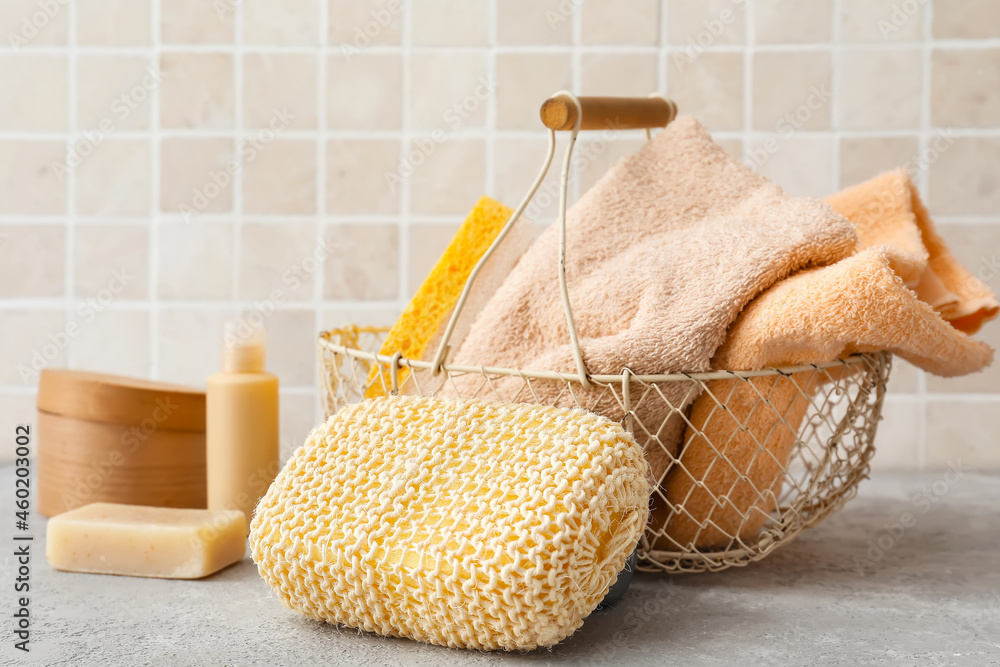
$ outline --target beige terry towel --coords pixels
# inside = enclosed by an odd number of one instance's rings
[[[707,370],[733,319],[755,295],[799,268],[836,261],[854,252],[857,241],[852,225],[821,202],[793,197],[728,156],[694,118],[679,118],[636,152],[615,166],[570,209],[567,218],[567,282],[586,363],[592,374],[619,374],[625,367],[638,374]],[[576,373],[559,290],[557,269],[558,229],[553,224],[529,249],[476,320],[455,357],[455,363]],[[563,405],[580,404],[617,421],[624,415],[612,393],[596,388],[588,392],[574,385],[575,400],[559,382],[538,382],[528,392],[519,378],[503,378],[494,384],[504,399]],[[637,431],[652,464],[676,452],[684,422],[675,413],[656,439]],[[654,430],[672,414],[668,406],[656,396],[638,406],[639,419]],[[683,409],[694,398],[691,386],[678,383],[661,387],[672,404]],[[455,378],[459,389],[466,397],[482,384],[482,377]]]
[[[993,350],[985,343],[972,340],[964,331],[974,331],[997,314],[998,305],[987,287],[956,262],[936,231],[905,170],[891,172],[831,197],[828,202],[855,223],[864,250],[831,266],[801,272],[777,284],[753,301],[738,318],[712,362],[715,368],[748,369],[804,363],[823,363],[853,352],[890,350],[935,375],[954,376],[979,371],[991,363]],[[653,530],[668,522],[665,534],[655,536],[658,548],[722,547],[737,537],[747,541],[761,529],[774,507],[784,478],[783,474],[811,397],[824,381],[820,375],[801,374],[793,378],[755,378],[752,386],[739,381],[713,381],[708,385],[711,392],[725,401],[727,410],[718,410],[714,399],[706,393],[693,404],[679,465],[672,468],[662,489],[666,499],[654,497]],[[759,395],[768,396],[775,411],[759,404]]]

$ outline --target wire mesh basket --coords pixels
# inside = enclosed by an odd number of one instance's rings
[[[651,504],[653,517],[639,546],[639,569],[684,572],[719,570],[756,561],[831,514],[855,495],[858,483],[867,476],[892,357],[886,353],[853,355],[830,364],[797,366],[748,372],[718,371],[701,374],[590,376],[600,393],[588,403],[576,402],[577,377],[570,375],[544,377],[511,369],[489,369],[446,365],[442,372],[434,376],[431,362],[377,354],[389,329],[351,326],[322,333],[319,342],[323,378],[322,397],[327,415],[364,398],[373,376],[382,393],[394,392],[424,396],[442,396],[531,403],[540,383],[555,383],[562,388],[560,403],[588,409],[610,397],[626,415],[622,421],[650,451],[668,421],[678,418],[691,433],[722,430],[730,435],[726,442],[706,441],[711,467],[726,487],[696,483],[705,479],[689,466],[684,454],[692,439],[676,454],[661,449],[665,461]],[[710,414],[695,425],[684,406],[671,405],[663,388],[667,383],[682,383],[709,405]],[[738,393],[754,398],[736,413],[726,405]],[[521,386],[515,391],[498,391],[498,379],[516,377]],[[461,393],[455,379],[476,377],[475,391]],[[781,440],[791,443],[786,457],[776,458],[773,445]],[[686,505],[696,500],[716,512],[686,510]],[[767,485],[759,484],[758,468],[771,467]],[[726,453],[734,444],[743,446],[743,461]],[[651,412],[664,416],[655,423],[642,418]],[[737,495],[751,498],[749,502],[734,500]],[[762,437],[759,425],[770,422]],[[688,478],[693,483],[670,483]],[[681,488],[681,497],[669,491]]]
[[[676,107],[665,99],[627,100],[627,106],[616,106],[612,98],[580,98],[560,92],[543,106],[543,121],[550,129],[548,154],[534,185],[470,275],[432,360],[380,354],[388,328],[349,326],[322,333],[319,339],[322,402],[328,417],[345,405],[375,394],[398,393],[424,396],[540,403],[591,410],[620,421],[644,448],[654,482],[650,521],[638,548],[638,569],[671,572],[716,571],[757,561],[831,514],[856,494],[859,482],[867,476],[891,364],[889,353],[857,354],[828,363],[756,370],[637,375],[624,368],[620,374],[590,374],[581,351],[565,282],[565,216],[568,173],[573,144],[581,127],[601,127],[594,118],[614,111],[617,126],[641,128],[667,124],[676,114]],[[560,244],[559,275],[568,332],[575,354],[577,373],[448,364],[450,340],[478,272],[524,210],[548,171],[554,152],[556,130],[572,130],[563,166],[559,205]]]

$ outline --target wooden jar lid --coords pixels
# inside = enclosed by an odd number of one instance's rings
[[[89,421],[136,426],[151,418],[156,422],[157,428],[166,430],[204,432],[206,427],[205,406],[205,391],[192,387],[99,373],[61,369],[45,369],[40,374],[37,403],[37,410],[56,415]]]
[[[176,507],[206,507],[205,445],[205,392],[199,389],[165,383],[91,372],[49,369],[41,371],[38,394],[38,487],[39,511],[48,517],[96,501]]]

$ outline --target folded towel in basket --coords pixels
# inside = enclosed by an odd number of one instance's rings
[[[921,300],[931,305],[952,327],[969,334],[976,333],[984,322],[997,316],[1000,305],[988,287],[957,262],[938,233],[906,169],[897,169],[837,193],[825,201],[855,224],[862,246],[866,248],[882,244],[893,246],[894,268],[907,287],[912,288]]]
[[[738,312],[757,294],[801,267],[831,263],[854,253],[857,241],[852,224],[819,201],[793,197],[727,155],[694,118],[679,118],[636,152],[616,165],[568,211],[566,265],[568,290],[587,368],[593,374],[619,374],[626,368],[638,374],[709,370],[712,356]],[[558,228],[553,224],[534,242],[483,309],[454,358],[456,364],[576,373],[558,282]],[[618,399],[603,386],[588,390],[554,381],[535,381],[529,389],[520,377],[500,377],[486,383],[481,375],[454,376],[441,393],[521,401],[588,408],[617,421],[624,416]],[[686,382],[660,386],[664,396],[650,396],[635,408],[644,428],[635,430],[651,464],[675,454],[684,425],[680,413],[695,396]]]
[[[712,361],[715,368],[751,369],[802,363],[823,363],[854,352],[889,350],[928,371],[946,377],[980,371],[992,361],[992,348],[967,336],[998,313],[998,304],[988,288],[955,260],[936,231],[905,170],[897,170],[844,191],[826,200],[855,224],[863,249],[856,255],[826,267],[802,271],[767,290],[742,312]],[[776,502],[800,426],[814,393],[827,381],[822,374],[803,373],[790,377],[760,377],[749,382],[721,380],[708,382],[708,391],[694,402],[678,464],[669,469],[661,494],[654,499],[653,527],[666,526],[665,533],[654,537],[658,549],[723,547],[735,539],[750,540],[765,523]],[[725,402],[726,410],[718,409],[714,396]],[[761,404],[765,395],[772,407]]]

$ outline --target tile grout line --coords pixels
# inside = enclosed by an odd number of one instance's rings
[[[174,308],[184,308],[188,309],[211,308],[217,309],[227,307],[251,310],[264,298],[259,298],[235,299],[224,298],[208,299],[189,298],[160,301],[161,305],[168,305]],[[46,299],[37,297],[26,297],[21,299],[8,299],[0,301],[0,310],[34,309],[57,312],[74,305],[70,300],[61,298]],[[394,299],[382,300],[331,300],[330,304],[345,308],[364,309],[370,305],[372,309],[391,307],[398,302]],[[121,312],[127,311],[134,312],[149,308],[148,300],[141,298],[132,299],[116,299],[114,303],[109,303],[103,310]],[[275,310],[282,311],[307,309],[315,305],[315,299],[287,300],[275,305]]]
[[[485,192],[491,197],[496,198],[495,165],[495,147],[497,110],[496,105],[497,94],[495,92],[487,98],[485,125]],[[498,75],[497,64],[498,33],[497,29],[498,9],[498,0],[488,0],[488,43],[486,55],[487,80],[496,84]]]
[[[970,403],[987,403],[1000,402],[1000,393],[966,392],[928,392],[924,394],[913,392],[907,392],[891,394],[886,396],[886,400],[902,403],[923,403],[929,398],[938,401],[958,401]]]
[[[746,3],[744,7],[744,45],[739,49],[743,54],[743,117],[743,163],[750,162],[754,130],[754,107],[753,102],[755,46],[753,12],[753,7]]]
[[[587,11],[586,4],[582,3],[577,5],[571,16],[571,40],[569,49],[570,61],[571,92],[578,96],[582,94],[582,88],[583,74],[582,70],[583,12]],[[581,169],[579,161],[575,160],[570,166],[569,176],[570,180],[567,195],[567,210],[580,196]],[[549,171],[555,168],[557,176],[562,167],[561,158],[558,147]],[[555,213],[553,219],[557,217],[559,213]]]
[[[922,76],[921,107],[921,130],[918,148],[919,155],[925,155],[930,142],[931,126],[931,107],[930,103],[931,85],[931,57],[933,45],[932,23],[934,1],[930,0],[926,3],[923,15],[921,56],[923,69]],[[919,416],[917,470],[927,471],[928,451],[927,431],[929,423],[928,416],[929,405],[926,372],[922,371],[918,375]],[[924,197],[928,196],[929,174],[929,165],[924,165],[920,172],[917,187]]]
[[[659,12],[658,23],[659,42],[658,47],[658,78],[657,80],[658,92],[671,99],[673,99],[669,91],[669,64],[668,41],[668,29],[669,31],[667,5],[668,4],[661,2],[658,8]]]
[[[321,48],[318,58],[317,69],[317,126],[323,135],[327,128],[327,76],[329,55],[327,51],[330,21],[329,2],[321,0],[318,42]],[[326,247],[325,226],[328,140],[321,138],[316,141],[316,193],[313,252]],[[322,255],[323,259],[318,265],[313,278],[313,303],[315,330],[326,330],[326,323],[323,318],[325,275],[330,255],[324,250]],[[318,389],[322,383],[318,352],[312,369],[314,374],[312,412],[313,422],[318,423],[322,416],[322,408],[320,403]]]
[[[65,193],[66,205],[64,252],[64,289],[66,304],[64,328],[72,321],[76,296],[75,274],[77,221],[76,216],[76,172],[80,164],[67,170],[67,176]],[[76,147],[74,140],[77,131],[78,101],[79,92],[77,84],[78,54],[75,48],[78,39],[77,24],[78,8],[75,3],[67,3],[67,46],[68,50],[67,67],[67,135],[64,139],[64,154],[67,166],[71,164],[70,158]],[[68,340],[65,350],[65,365],[73,369],[78,341]]]
[[[161,304],[159,300],[158,289],[160,264],[158,252],[161,221],[160,212],[160,193],[162,173],[160,156],[161,152],[161,136],[159,132],[160,118],[160,85],[155,85],[152,89],[150,96],[149,122],[150,134],[149,138],[151,158],[150,209],[150,218],[147,233],[148,240],[147,277],[147,295],[149,307],[149,362],[151,377],[158,379],[161,375],[160,360],[160,349],[162,345],[160,330],[162,319]],[[159,47],[161,42],[160,27],[162,12],[161,0],[152,0],[151,13],[151,39],[153,46],[152,66],[159,75],[160,69]]]
[[[833,0],[831,35],[831,78],[832,78],[830,107],[831,147],[831,175],[832,187],[831,192],[839,192],[842,187],[840,175],[842,134],[842,101],[844,53],[842,34],[843,0]]]
[[[148,223],[150,217],[126,216],[115,217],[105,216],[77,215],[76,220],[83,225],[104,223],[125,226],[138,227]],[[995,216],[981,215],[943,215],[935,216],[935,221],[942,224],[971,225],[995,225],[1000,223],[1000,214]],[[49,225],[65,223],[66,216],[52,215],[27,216],[13,215],[5,216],[0,214],[0,224]],[[358,214],[356,215],[343,215],[323,216],[325,220],[343,223],[366,224],[381,224],[392,223],[396,218],[391,215],[374,215]],[[255,214],[248,219],[253,222],[268,223],[294,222],[305,223],[315,221],[316,215],[311,214]],[[466,218],[461,215],[451,214],[445,215],[414,215],[410,218],[416,222],[426,224],[447,224],[460,223]],[[199,215],[199,225],[229,224],[232,218],[225,214],[206,213]],[[160,218],[173,222],[183,222],[182,214],[161,214]],[[740,139],[738,135],[721,137],[729,139]],[[721,134],[716,132],[713,137]]]
[[[222,43],[202,44],[189,43],[161,44],[156,48],[128,46],[117,47],[78,45],[73,51],[87,55],[147,56],[165,53],[217,53],[234,52],[234,45]],[[573,45],[510,44],[498,45],[497,52],[504,54],[555,53],[567,54],[579,50],[594,54],[638,53],[655,54],[661,49],[656,45],[597,44],[580,44],[578,49]],[[478,46],[412,46],[408,49],[400,45],[369,45],[364,51],[373,54],[437,54],[441,52],[460,54],[474,54],[483,50]],[[349,42],[339,43],[327,43],[319,47],[304,45],[271,45],[253,44],[245,45],[245,52],[265,54],[315,54],[317,50],[328,54]],[[951,50],[984,50],[1000,48],[1000,38],[934,39],[936,47]],[[922,40],[886,42],[843,42],[844,50],[910,50],[925,45]],[[827,48],[825,42],[758,43],[758,50],[768,52],[823,51]],[[29,55],[68,55],[70,47],[57,45],[33,46],[28,45],[16,50],[0,44],[0,56],[22,53]],[[738,44],[711,44],[698,49],[704,53],[740,52],[744,47]],[[665,47],[670,51],[682,52],[688,47],[678,44]]]
[[[398,139],[399,131],[387,130],[282,130],[281,136],[286,139],[315,140],[341,139],[386,140]],[[540,130],[498,129],[492,133],[484,128],[459,128],[449,132],[449,137],[457,139],[483,139],[495,134],[498,138],[520,139],[545,139],[546,133]],[[65,141],[93,128],[85,128],[74,132],[44,131],[0,131],[0,140],[35,142]],[[852,138],[907,138],[920,136],[921,128],[906,129],[841,129],[840,135]],[[177,139],[222,139],[232,137],[234,130],[214,129],[201,130],[161,129],[156,134],[162,138]],[[966,127],[949,127],[950,131],[958,138],[1000,138],[1000,128]],[[773,131],[752,129],[747,131],[735,130],[715,130],[712,135],[728,138],[738,138],[747,134],[758,138],[773,135]],[[149,137],[149,132],[140,130],[115,130],[114,140],[141,140]],[[830,129],[812,130],[803,128],[795,131],[798,136],[821,136],[828,133]],[[254,130],[263,130],[267,128],[248,128]],[[200,219],[209,214],[200,214]]]
[[[401,128],[399,139],[399,165],[403,164],[409,154],[412,138],[412,111],[411,107],[412,93],[412,30],[413,0],[405,0],[402,11],[400,39],[404,55],[402,65],[402,80],[403,88],[401,96],[402,111]],[[402,180],[398,204],[399,208],[397,250],[397,264],[396,311],[400,313],[405,306],[407,295],[409,266],[411,186],[412,173]]]
[[[392,224],[398,217],[381,215],[360,215],[324,216],[327,220],[340,223],[367,224]],[[247,216],[247,222],[271,223],[294,222],[306,223],[315,221],[317,215],[292,214],[288,215],[276,214]],[[89,224],[106,223],[130,227],[138,227],[148,222],[148,217],[140,219],[135,217],[109,218],[98,216],[77,216],[79,222]],[[41,216],[29,219],[17,216],[4,217],[0,215],[0,224],[13,224],[22,222],[26,225],[42,225],[61,224],[65,222],[66,217]],[[460,223],[466,218],[461,215],[451,214],[443,215],[414,215],[410,218],[415,222],[426,224],[447,224]],[[198,225],[216,225],[229,224],[232,218],[222,214],[204,214],[199,216]],[[166,220],[172,222],[184,222],[181,214],[162,216]]]
[[[247,134],[244,129],[243,96],[244,75],[243,66],[243,33],[245,16],[244,12],[245,2],[239,1],[233,5],[234,11],[234,47],[232,56],[233,68],[233,81],[234,129],[231,141],[234,151],[234,159],[239,166],[237,172],[232,177],[232,238],[233,264],[231,270],[231,294],[235,296],[240,294],[242,252],[244,179],[248,165],[243,159],[243,148],[247,139]],[[240,308],[236,313],[228,313],[227,317],[244,318],[244,309]],[[216,345],[222,345],[222,339],[220,334]],[[254,157],[259,159],[259,153],[255,153]],[[278,141],[276,136],[271,142]]]
[[[34,396],[37,391],[35,387],[22,387],[15,385],[0,386],[0,397],[5,396],[16,396],[21,395]],[[297,385],[281,389],[281,395],[292,395],[301,396],[314,394],[314,387],[305,385]]]

